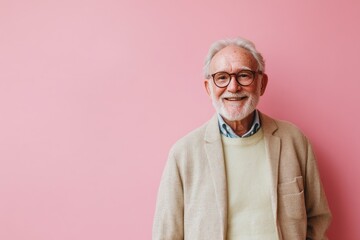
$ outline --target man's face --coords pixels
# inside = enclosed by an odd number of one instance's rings
[[[215,85],[212,78],[205,80],[205,86],[208,94],[211,98],[214,106],[216,110],[221,116],[230,121],[238,121],[245,118],[254,111],[259,101],[260,96],[264,94],[267,82],[267,77],[264,73],[263,75],[256,74],[255,79],[251,85],[247,86],[240,86],[236,81],[234,77],[232,77],[229,85],[224,88],[220,88]],[[256,60],[253,57],[247,50],[233,45],[230,45],[219,51],[213,58],[210,63],[210,75],[222,71],[230,73],[237,73],[241,70],[248,69],[256,71],[258,67]]]

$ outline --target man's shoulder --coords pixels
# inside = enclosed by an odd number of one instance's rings
[[[199,127],[196,128],[185,135],[176,141],[173,145],[170,151],[173,152],[188,151],[192,149],[196,149],[203,145],[205,140],[205,136],[209,122],[212,120],[209,120]]]
[[[173,146],[182,145],[194,144],[194,143],[202,140],[203,142],[205,134],[207,126],[208,126],[208,120],[207,122],[196,128],[191,131],[182,137],[177,140]]]
[[[291,122],[284,120],[276,119],[268,116],[264,114],[260,114],[262,115],[263,125],[264,128],[272,128],[273,130],[273,134],[280,137],[285,138],[289,138],[306,139],[306,137],[303,132],[298,126]]]
[[[284,120],[278,120],[277,118],[276,122],[279,127],[278,132],[279,130],[279,133],[291,135],[303,135],[303,133],[301,129],[298,126],[291,122]]]

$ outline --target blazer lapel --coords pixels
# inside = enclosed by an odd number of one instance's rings
[[[221,137],[218,125],[218,120],[216,115],[210,120],[205,133],[205,148],[208,161],[210,168],[211,173],[216,196],[216,200],[222,225],[222,231],[223,239],[226,239],[227,227],[227,191],[226,176],[225,167]]]
[[[271,196],[273,213],[276,223],[277,221],[277,208],[278,196],[277,192],[278,180],[278,172],[280,156],[281,139],[273,134],[278,128],[277,125],[273,119],[261,113],[260,115],[261,119],[261,122],[264,133],[265,146],[266,150],[267,159],[269,163],[271,174]]]

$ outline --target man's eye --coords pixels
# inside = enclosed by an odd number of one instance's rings
[[[216,80],[227,80],[229,76],[226,74],[219,74],[216,76]]]
[[[247,73],[241,73],[237,76],[240,78],[251,78],[252,77],[251,74]]]

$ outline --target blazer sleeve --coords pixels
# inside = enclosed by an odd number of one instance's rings
[[[324,191],[322,185],[313,151],[309,141],[307,141],[307,161],[306,166],[305,191],[305,196],[307,215],[307,240],[327,240],[326,231],[330,224],[331,220],[331,214]]]
[[[153,240],[184,240],[184,206],[183,187],[180,172],[176,162],[176,159],[170,151],[169,157],[164,169],[160,184],[158,193],[155,213],[154,217],[152,237]]]

